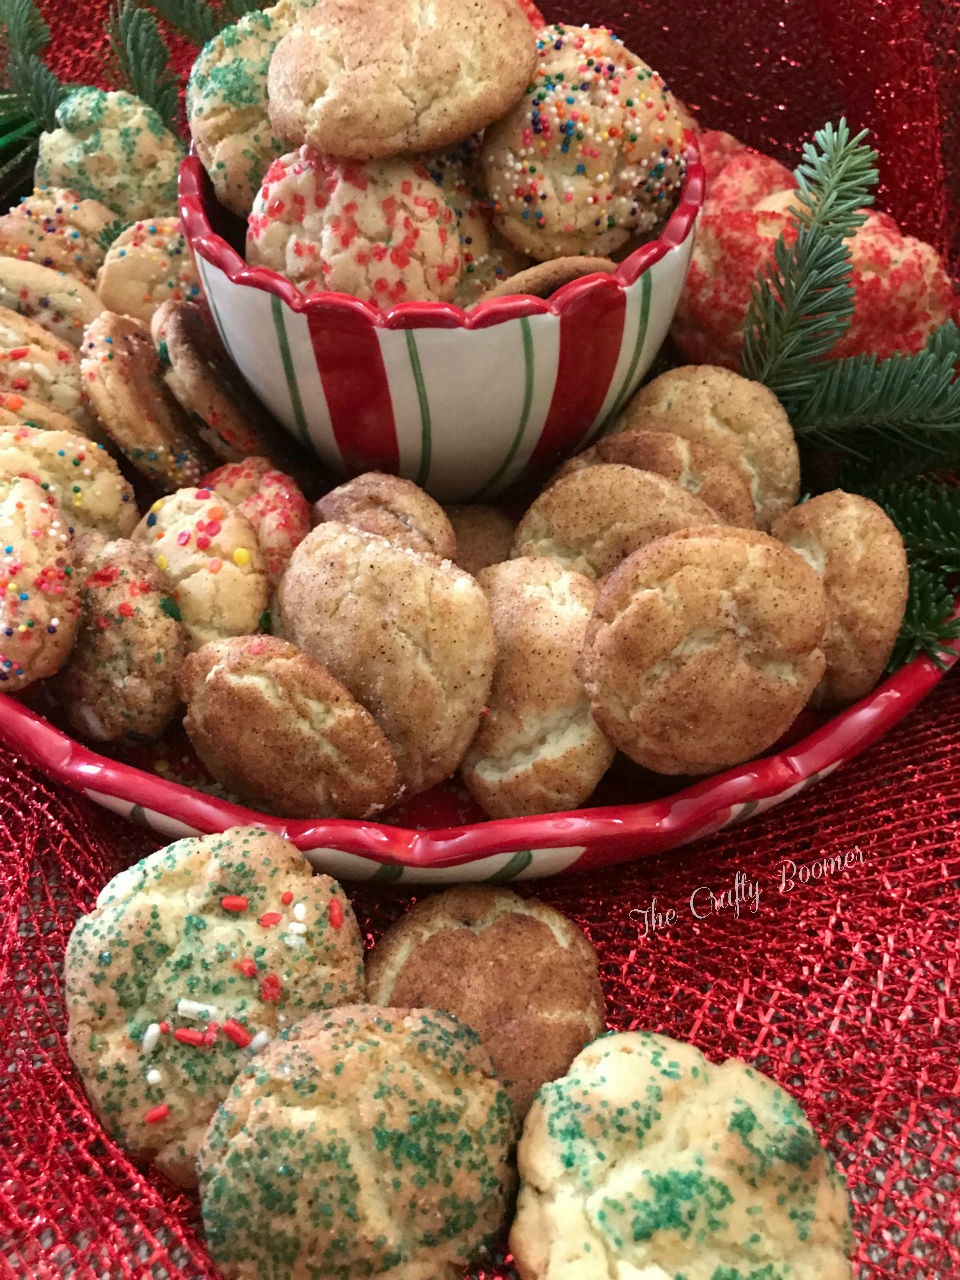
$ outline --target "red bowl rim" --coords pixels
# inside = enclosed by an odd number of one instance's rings
[[[186,239],[195,253],[221,271],[235,285],[253,288],[278,296],[292,311],[308,316],[329,317],[331,311],[361,317],[382,329],[444,328],[449,329],[483,329],[512,320],[538,315],[561,314],[598,286],[609,288],[611,279],[623,290],[633,285],[640,276],[690,237],[705,196],[705,175],[694,135],[686,136],[687,169],[678,202],[657,238],[643,244],[626,257],[610,275],[595,273],[564,285],[545,300],[528,294],[507,295],[479,303],[468,312],[453,304],[435,301],[403,302],[388,309],[343,293],[329,292],[303,295],[291,281],[267,267],[247,265],[239,253],[212,228],[206,204],[214,196],[200,158],[191,152],[181,163],[178,182],[179,215]]]
[[[768,807],[871,746],[903,718],[936,686],[960,654],[959,641],[952,642],[941,666],[923,655],[908,663],[861,700],[803,737],[773,753],[694,783],[657,800],[427,829],[407,828],[369,820],[288,820],[249,809],[99,754],[78,743],[17,699],[0,693],[0,739],[52,777],[73,787],[146,808],[197,831],[213,833],[235,825],[257,824],[279,833],[305,852],[326,848],[358,856],[371,864],[415,870],[463,867],[506,852],[583,847],[574,869],[606,866],[669,850],[716,831],[731,821],[733,806],[747,806],[740,819],[768,801]]]

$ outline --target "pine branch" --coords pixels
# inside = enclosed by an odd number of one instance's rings
[[[8,89],[3,93],[4,113],[17,109],[36,124],[36,131],[55,128],[55,110],[69,91],[39,57],[50,41],[50,30],[33,0],[4,0],[0,22],[6,29],[8,53],[5,75]]]
[[[50,30],[33,0],[4,0],[2,21],[7,30],[12,60],[40,53],[50,44]]]
[[[898,482],[880,487],[865,487],[863,492],[884,509],[900,530],[911,566],[921,566],[938,573],[941,579],[953,573],[960,573],[960,487],[922,479]]]
[[[865,219],[864,207],[872,202],[872,189],[876,182],[876,153],[864,144],[865,131],[852,138],[844,119],[838,125],[826,124],[803,149],[802,159],[794,173],[797,181],[796,206],[791,209],[796,222],[796,241],[790,246],[782,233],[775,245],[772,265],[757,275],[744,328],[745,345],[742,362],[744,375],[768,385],[778,396],[791,392],[798,395],[810,380],[810,365],[828,352],[849,325],[853,309],[850,258],[844,242]]]
[[[154,16],[138,6],[135,0],[121,0],[108,25],[110,44],[118,60],[123,77],[133,93],[154,109],[169,129],[176,131],[179,106],[179,84],[170,70],[170,54]]]
[[[56,129],[56,110],[70,91],[36,54],[32,53],[24,57],[11,56],[9,66],[12,80],[24,111],[37,125],[39,131]]]
[[[150,0],[150,7],[173,28],[187,38],[190,42],[199,46],[204,45],[215,36],[228,23],[229,19],[224,10],[217,10],[203,0]]]
[[[940,668],[946,667],[945,657],[949,654],[948,642],[960,638],[960,616],[955,616],[956,604],[953,593],[940,574],[921,565],[911,566],[908,600],[900,632],[887,668],[892,673],[924,652]]]

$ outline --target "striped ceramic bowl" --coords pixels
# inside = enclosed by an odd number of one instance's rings
[[[235,363],[274,416],[336,472],[351,474],[371,469],[403,474],[446,502],[489,498],[586,445],[639,385],[669,329],[691,255],[695,222],[703,197],[703,172],[693,150],[680,200],[659,238],[638,248],[610,275],[591,275],[564,286],[546,301],[526,294],[495,299],[467,311],[441,302],[403,303],[388,310],[347,295],[329,292],[305,297],[286,279],[268,268],[247,266],[237,248],[239,225],[230,230],[197,157],[187,157],[180,172],[180,214],[218,330]]]

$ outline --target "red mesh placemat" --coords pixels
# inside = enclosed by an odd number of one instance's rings
[[[537,885],[536,894],[578,919],[600,950],[612,1028],[650,1027],[691,1040],[714,1058],[737,1054],[755,1061],[795,1094],[843,1166],[854,1201],[862,1280],[956,1280],[960,1275],[960,682],[954,674],[891,736],[833,778],[755,822],[672,854],[623,868]],[[51,787],[41,776],[0,752],[0,1275],[86,1280],[216,1276],[203,1251],[195,1201],[132,1165],[91,1116],[64,1051],[60,966],[69,929],[110,875],[156,846],[154,837]],[[788,159],[811,130],[844,110],[854,125],[868,124],[884,153],[882,201],[910,230],[934,242],[960,267],[960,64],[956,5],[771,0],[632,6],[579,2],[541,6],[549,17],[610,22],[706,119]],[[45,0],[42,7],[57,36],[52,60],[63,76],[110,84],[101,32],[108,0],[92,0],[79,13],[71,0]],[[412,896],[360,890],[352,895],[370,939],[405,908]],[[761,888],[759,908],[694,917],[715,893],[732,887],[737,871]],[[677,923],[642,937],[655,900]],[[811,876],[819,861],[850,855],[847,871]],[[785,858],[797,865],[792,891],[779,889]],[[502,1265],[475,1273],[487,1280],[512,1274]],[[191,50],[178,46],[178,66],[187,66]]]

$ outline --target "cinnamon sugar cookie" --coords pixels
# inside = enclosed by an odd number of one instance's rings
[[[248,221],[247,261],[278,271],[305,293],[331,290],[387,305],[409,300],[452,300],[462,271],[456,216],[424,166],[402,158],[373,161],[336,160],[306,146],[275,161],[265,175]]]
[[[133,317],[148,324],[157,308],[166,301],[193,301],[200,297],[200,288],[196,270],[178,218],[171,216],[140,219],[124,229],[110,245],[96,278],[96,290],[105,310]]]
[[[478,726],[493,672],[495,649],[489,605],[477,581],[449,562],[397,547],[385,539],[332,521],[318,525],[294,551],[278,593],[282,635],[321,662],[377,720],[391,745],[407,793],[416,794],[447,778],[457,767]]]
[[[603,463],[567,474],[548,487],[528,508],[517,526],[511,556],[547,556],[568,569],[594,579],[602,578],[634,550],[668,533],[687,527],[720,523],[719,516],[690,492],[660,475],[620,464]]]
[[[840,707],[860,699],[874,687],[887,666],[902,623],[909,587],[909,571],[902,535],[881,507],[863,496],[837,490],[815,497],[786,513],[774,525],[772,534],[808,561],[822,576],[826,593],[828,624],[825,642],[826,670],[812,697],[813,706]]]
[[[313,511],[316,522],[332,520],[381,536],[399,546],[449,559],[456,560],[456,538],[450,522],[439,504],[410,480],[378,472],[366,472],[330,491],[314,504]]]
[[[350,904],[339,885],[326,875],[317,876],[295,846],[260,827],[234,827],[218,835],[179,840],[118,874],[100,893],[94,910],[76,921],[64,958],[69,1051],[96,1113],[129,1153],[151,1162],[181,1187],[197,1184],[196,1155],[212,1116],[240,1072],[281,1032],[311,1012],[363,997],[362,941]]]
[[[522,1121],[539,1086],[563,1075],[578,1052],[604,1029],[604,1005],[596,953],[579,927],[557,910],[504,888],[467,886],[443,891],[416,902],[378,941],[366,961],[369,1000],[384,1005],[440,1007],[474,1029],[487,1049]]]
[[[113,442],[138,471],[167,492],[196,481],[212,465],[213,458],[198,437],[185,413],[164,385],[159,358],[146,326],[131,317],[105,311],[85,332],[80,358],[84,390]]]
[[[456,564],[474,576],[483,568],[508,559],[516,528],[516,521],[499,507],[486,504],[447,504],[443,509],[454,531],[456,542]]]
[[[793,431],[784,408],[768,388],[727,369],[711,365],[692,365],[668,370],[641,388],[629,401],[612,426],[613,432],[639,428],[671,432],[693,442],[705,444],[738,470],[749,487],[759,526],[764,530],[798,500],[800,479],[799,458]]]
[[[663,774],[707,774],[755,757],[775,743],[802,710],[825,670],[823,647],[827,617],[824,590],[818,574],[801,557],[764,533],[726,527],[683,530],[661,538],[629,556],[603,583],[584,642],[580,669],[596,721],[619,749],[640,765]]]
[[[54,673],[65,661],[76,635],[79,611],[71,535],[54,499],[31,479],[18,477],[0,486],[0,616],[0,690],[10,694]]]
[[[318,661],[279,638],[257,635],[210,642],[187,658],[180,685],[187,708],[184,726],[197,752],[215,779],[250,804],[293,818],[339,817],[357,819],[371,818],[399,797],[399,775],[388,742],[372,717]]]
[[[612,762],[616,752],[595,721],[578,670],[581,649],[598,591],[593,580],[565,569],[552,560],[526,556],[481,570],[478,579],[490,603],[498,654],[486,713],[461,765],[461,778],[488,816],[497,818],[576,809],[587,800]]]
[[[435,0],[429,7],[407,0],[385,6],[373,0],[328,0],[299,14],[295,27],[281,39],[270,60],[268,79],[269,116],[277,134],[295,147],[306,142],[324,154],[367,159],[437,149],[457,142],[501,117],[520,96],[535,68],[535,33],[519,5],[510,0]]]
[[[492,288],[482,295],[482,300],[518,294],[524,294],[546,299],[566,284],[593,274],[609,274],[616,270],[617,264],[608,258],[584,256],[580,257],[561,257],[538,263],[500,281]]]
[[[158,738],[172,720],[180,703],[178,677],[186,652],[185,634],[172,598],[171,585],[144,547],[126,539],[106,540],[98,536],[84,535],[77,540],[76,575],[80,591],[81,621],[74,647],[54,681],[55,696],[73,729],[83,738],[94,742],[147,741]]]

